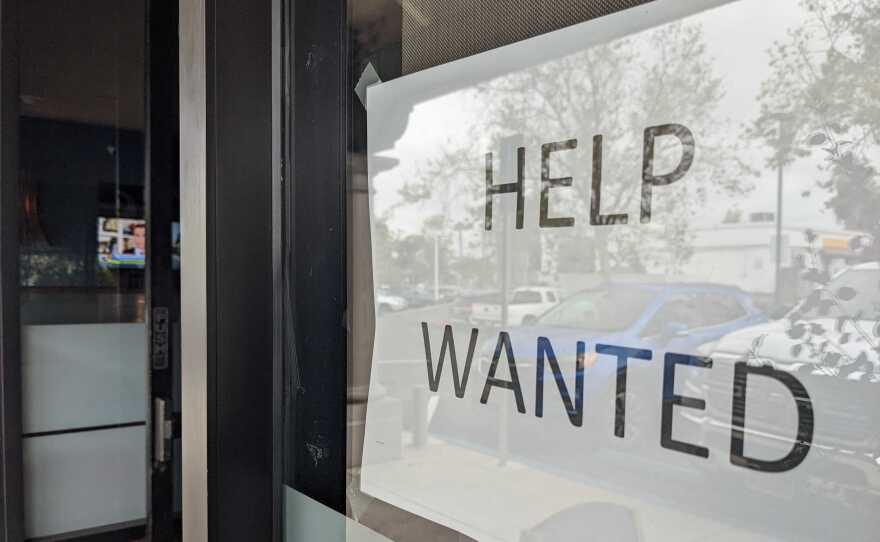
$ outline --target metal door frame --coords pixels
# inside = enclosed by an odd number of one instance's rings
[[[24,536],[22,438],[21,378],[18,260],[19,247],[18,118],[18,101],[17,0],[4,0],[0,5],[0,455],[0,542],[20,542]]]
[[[281,365],[281,169],[280,0],[180,0],[180,60],[181,306],[182,338],[183,535],[186,542],[281,539],[281,421],[282,388]]]
[[[349,110],[354,93],[348,65],[349,40],[347,0],[287,0],[284,35],[286,56],[283,65],[285,94],[284,189],[285,300],[286,304],[284,377],[286,385],[285,404],[284,483],[344,515],[346,508],[346,468],[347,436],[346,423],[348,330],[346,322],[347,296],[346,188],[349,176]]]
[[[145,89],[145,216],[148,224],[145,293],[146,303],[148,395],[147,416],[147,447],[148,535],[154,541],[171,540],[175,531],[174,438],[179,438],[179,425],[174,418],[173,407],[175,372],[173,321],[179,317],[179,290],[175,282],[172,260],[171,224],[179,214],[179,199],[174,197],[179,190],[178,83],[178,9],[176,0],[146,0]],[[170,439],[162,439],[171,424]],[[166,408],[158,408],[156,400],[163,401]],[[157,459],[157,452],[166,456]]]

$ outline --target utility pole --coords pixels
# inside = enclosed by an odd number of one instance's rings
[[[775,304],[777,308],[781,306],[782,302],[782,291],[781,287],[783,282],[781,265],[782,259],[782,218],[783,206],[782,202],[783,194],[783,166],[781,162],[778,164],[777,181],[777,194],[776,225],[775,262]]]
[[[500,329],[507,332],[509,321],[509,308],[511,284],[511,245],[515,219],[514,205],[511,196],[499,198],[501,221],[501,232],[499,261],[500,265],[501,300]],[[501,146],[499,170],[501,178],[507,180],[517,177],[517,148],[522,136],[515,136],[502,139]],[[507,408],[499,408],[498,437],[499,466],[506,466],[510,455],[509,444],[509,414]]]
[[[434,237],[434,300],[436,304],[440,299],[440,277],[439,266],[440,262],[439,253],[439,232]]]
[[[784,168],[785,158],[790,144],[785,133],[787,115],[781,114],[776,116],[779,124],[778,131],[777,172],[777,205],[775,219],[776,230],[775,253],[775,274],[774,303],[776,308],[782,307],[782,287],[783,283],[782,270],[782,244],[783,194]]]

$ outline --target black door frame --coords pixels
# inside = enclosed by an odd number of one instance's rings
[[[283,487],[285,483],[340,512],[345,512],[347,340],[345,313],[347,302],[345,219],[350,147],[349,111],[353,95],[348,61],[349,41],[346,0],[204,0],[181,0],[181,67],[181,96],[182,222],[204,205],[204,225],[184,226],[183,280],[184,327],[189,310],[203,302],[208,325],[203,340],[195,325],[190,331],[193,358],[186,358],[188,330],[184,329],[184,382],[204,382],[205,391],[184,388],[184,447],[189,441],[207,457],[207,480],[199,481],[200,458],[185,463],[184,478],[191,477],[194,498],[184,497],[184,533],[194,540],[283,540]],[[187,275],[188,257],[205,259],[204,277]],[[204,188],[187,186],[187,177],[204,173]],[[204,83],[192,76],[201,61],[204,65]],[[204,302],[194,290],[199,279],[204,278]],[[187,516],[205,503],[205,518]],[[192,413],[202,405],[207,413],[204,422]],[[204,159],[196,138],[205,137]],[[204,24],[204,37],[192,26]],[[204,128],[197,116],[204,106]],[[204,445],[201,429],[190,424],[204,424]],[[204,352],[195,343],[204,340]]]
[[[346,314],[347,300],[346,263],[346,188],[350,164],[348,155],[350,94],[354,95],[348,72],[349,37],[346,0],[290,0],[286,3],[284,76],[285,100],[284,152],[285,204],[285,300],[287,308],[285,327],[285,439],[284,448],[285,484],[338,511],[345,514],[347,346]]]
[[[147,241],[146,297],[147,355],[149,382],[147,464],[148,476],[148,534],[155,541],[172,540],[176,530],[175,497],[175,460],[175,441],[180,435],[179,420],[174,413],[176,356],[174,326],[180,315],[180,298],[179,277],[173,268],[171,226],[180,216],[179,193],[178,44],[178,6],[176,0],[146,0],[145,91],[145,212],[148,224]],[[167,438],[158,440],[157,433],[160,429]]]
[[[270,540],[277,534],[280,519],[274,439],[276,415],[277,354],[280,350],[276,330],[280,305],[275,298],[278,262],[276,240],[276,183],[280,182],[276,148],[278,144],[277,33],[273,32],[275,0],[206,0],[207,148],[207,306],[208,412],[208,540],[213,541]]]
[[[353,191],[352,176],[366,177],[366,110],[355,92],[355,85],[369,62],[384,81],[401,76],[401,33],[390,33],[368,44],[360,42],[352,27],[355,16],[354,0],[289,0],[284,33],[286,56],[283,60],[285,97],[284,153],[285,203],[285,301],[289,309],[285,326],[285,403],[284,484],[345,515],[348,453],[357,454],[348,438],[348,402],[362,400],[349,396],[349,310],[349,266],[362,264],[351,259],[348,208]],[[402,5],[388,1],[381,16],[393,27],[401,28]],[[322,460],[315,461],[316,449]]]
[[[183,362],[183,533],[188,542],[258,540],[281,540],[281,419],[282,389],[281,366],[281,285],[280,20],[281,0],[180,0],[180,161],[182,250],[181,263]]]
[[[18,99],[17,0],[4,0],[0,5],[0,455],[0,542],[20,542],[24,538],[22,438],[21,376],[18,270],[19,236],[18,131]]]

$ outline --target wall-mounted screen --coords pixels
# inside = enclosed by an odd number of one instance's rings
[[[132,268],[142,269],[145,265],[146,241],[146,222],[142,219],[133,219],[113,217],[98,217],[97,225],[98,243],[98,264],[100,268],[107,269]]]

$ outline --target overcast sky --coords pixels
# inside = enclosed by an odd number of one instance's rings
[[[736,0],[726,5],[698,13],[688,19],[701,23],[710,57],[714,59],[715,74],[723,79],[725,94],[719,108],[721,115],[732,120],[732,126],[740,128],[757,117],[760,105],[757,98],[761,84],[770,74],[768,51],[775,41],[785,40],[788,30],[799,25],[808,15],[797,0]],[[380,154],[401,160],[398,167],[373,179],[376,190],[375,209],[380,214],[399,199],[397,192],[405,179],[412,178],[426,159],[444,147],[462,145],[454,139],[472,132],[466,129],[480,116],[481,108],[467,88],[425,100],[407,97],[408,79],[442,82],[473,66],[479,56],[419,72],[385,84],[395,97],[393,107],[411,109],[406,130],[393,144],[393,148]],[[823,174],[817,171],[823,157],[816,153],[789,166],[785,171],[784,220],[785,225],[833,228],[837,226],[833,214],[822,209],[828,193],[815,189],[815,183]],[[741,157],[761,172],[760,177],[752,180],[754,188],[746,197],[738,196],[735,205],[746,213],[776,210],[776,171],[765,166],[768,150],[764,142],[755,142]],[[482,55],[490,65],[503,60],[515,63],[517,55],[526,50],[554,47],[554,35],[545,35]],[[716,225],[734,202],[715,199],[695,218],[694,225]],[[415,208],[398,210],[391,225],[398,230],[416,230],[424,213]],[[579,32],[587,43],[596,26],[604,24],[607,18],[584,23],[559,32],[572,36]],[[371,110],[371,122],[380,122],[387,112]],[[800,195],[807,189],[813,191],[809,199]],[[731,131],[731,137],[738,137],[742,132],[738,129]],[[382,132],[372,127],[371,136]],[[585,177],[574,182],[590,182]],[[634,163],[635,172],[641,166]]]

